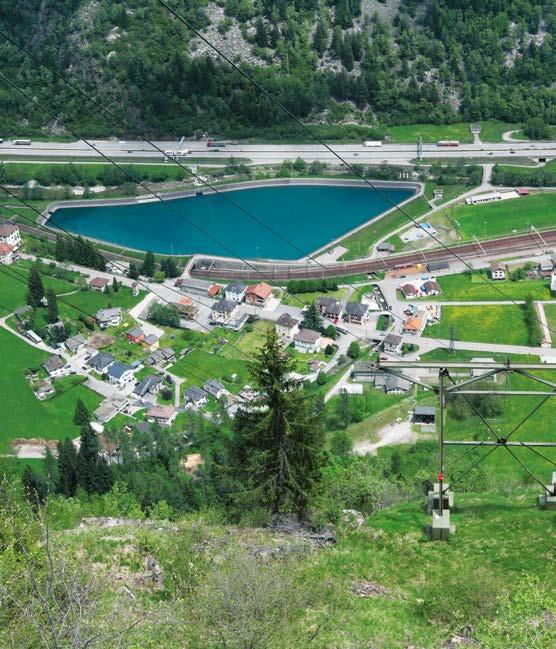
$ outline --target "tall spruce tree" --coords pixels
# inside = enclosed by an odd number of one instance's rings
[[[91,419],[90,413],[88,409],[81,399],[77,399],[76,406],[73,419],[74,424],[80,427],[90,423]]]
[[[302,322],[302,327],[316,331],[322,331],[323,325],[322,318],[314,301],[310,303],[305,313],[304,318]]]
[[[62,442],[58,442],[58,488],[59,492],[67,497],[74,497],[78,485],[77,468],[77,453],[73,443],[68,437]]]
[[[254,384],[263,396],[260,410],[240,411],[235,423],[236,435],[231,451],[232,466],[243,479],[246,493],[250,495],[252,502],[268,507],[275,513],[293,508],[301,515],[305,514],[311,488],[319,480],[323,459],[324,436],[321,418],[315,404],[306,391],[290,377],[294,362],[284,353],[276,332],[272,329],[268,333],[263,346],[249,367]]]
[[[45,295],[45,293],[40,273],[36,264],[32,266],[29,276],[27,287],[27,302],[31,307],[36,308],[42,305],[42,300]]]
[[[22,475],[22,480],[23,492],[32,505],[38,506],[45,502],[47,494],[47,489],[45,479],[40,475],[35,473],[29,465],[26,465]]]
[[[56,323],[59,319],[59,314],[56,294],[52,288],[48,288],[46,292],[47,308],[47,319],[49,323]]]
[[[103,458],[99,455],[100,448],[97,436],[89,424],[84,424],[81,429],[80,440],[80,447],[77,456],[77,474],[78,484],[90,494],[95,493],[100,494],[105,493],[111,489],[114,481],[113,474],[111,469]]]
[[[148,277],[153,277],[155,270],[155,262],[154,255],[152,251],[147,251],[141,270],[142,274]]]
[[[46,449],[44,461],[44,473],[48,492],[53,493],[58,491],[59,477],[57,461],[48,446]]]
[[[137,266],[134,262],[131,262],[129,266],[128,275],[128,277],[135,280],[139,278],[139,272]]]

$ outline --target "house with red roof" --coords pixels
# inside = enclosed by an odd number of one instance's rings
[[[11,245],[3,243],[0,243],[0,263],[6,265],[11,265],[14,260],[14,247]]]
[[[247,304],[264,308],[272,295],[272,287],[263,282],[255,285],[248,286],[245,292],[245,301]]]
[[[95,290],[100,292],[104,292],[107,286],[109,285],[110,281],[109,279],[102,277],[95,277],[90,280],[89,285],[92,290]]]

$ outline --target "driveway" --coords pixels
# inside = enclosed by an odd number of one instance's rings
[[[391,445],[415,443],[418,437],[416,433],[411,430],[411,424],[408,420],[403,422],[391,424],[383,428],[378,431],[378,442],[371,442],[371,440],[363,440],[354,443],[353,451],[357,455],[376,454],[378,448]]]

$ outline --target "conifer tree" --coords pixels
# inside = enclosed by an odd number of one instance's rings
[[[117,293],[119,291],[120,287],[120,285],[115,276],[113,279],[112,285],[112,289],[114,293]]]
[[[235,423],[237,436],[232,451],[232,463],[238,473],[244,476],[245,491],[258,504],[269,507],[273,514],[292,507],[301,515],[305,514],[310,490],[319,479],[323,460],[323,450],[324,438],[321,418],[315,405],[305,390],[289,376],[293,369],[293,361],[283,352],[277,333],[272,329],[268,333],[262,349],[255,353],[255,359],[250,366],[250,372],[256,389],[262,394],[262,408],[249,411],[240,411]]]
[[[28,280],[27,301],[28,305],[34,308],[40,307],[42,304],[42,300],[45,295],[44,289],[39,271],[36,264],[31,267],[31,269]]]
[[[314,301],[308,305],[307,311],[305,313],[304,318],[302,322],[302,327],[316,331],[322,331],[323,325],[322,318]]]
[[[46,448],[44,463],[44,471],[48,492],[53,493],[58,490],[59,476],[57,462],[49,447]]]
[[[84,425],[89,424],[91,420],[91,417],[88,409],[81,399],[77,399],[76,406],[73,419],[73,423],[81,428]]]
[[[55,259],[60,262],[66,260],[68,257],[68,250],[65,237],[57,235],[56,239],[55,248]]]
[[[155,262],[154,255],[152,251],[147,251],[141,270],[142,274],[148,277],[153,277],[155,270]]]
[[[139,272],[137,266],[134,262],[131,262],[129,267],[128,276],[130,278],[135,280],[139,278]]]
[[[327,49],[328,41],[328,31],[325,23],[322,19],[318,22],[313,39],[313,47],[320,57],[322,57]]]
[[[46,292],[47,306],[47,319],[49,323],[56,323],[59,319],[59,314],[56,294],[52,288],[48,288]]]
[[[74,497],[78,484],[77,473],[77,453],[74,445],[70,439],[66,437],[64,441],[58,443],[58,489],[60,493],[67,497]]]
[[[32,505],[39,505],[45,502],[47,494],[46,484],[42,476],[34,472],[30,465],[26,465],[22,475],[22,480],[23,492]]]
[[[90,424],[86,424],[81,427],[80,442],[80,447],[77,456],[77,476],[78,484],[90,494],[95,493],[100,494],[108,492],[114,483],[112,471],[104,459],[100,457],[99,452],[100,449],[98,439]]]

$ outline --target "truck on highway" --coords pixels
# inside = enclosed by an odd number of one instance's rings
[[[458,147],[460,143],[456,140],[441,140],[437,142],[437,146],[442,147]]]
[[[165,150],[164,153],[164,158],[165,162],[169,157],[176,159],[185,157],[192,152],[188,149],[180,149],[178,150]]]
[[[382,141],[368,140],[363,142],[363,146],[366,147],[378,148],[382,146]]]
[[[12,141],[14,145],[31,145],[31,140],[29,139],[16,139]]]
[[[210,140],[208,140],[207,145],[207,147],[211,148],[220,147],[224,147],[226,146],[225,142],[221,142]]]

